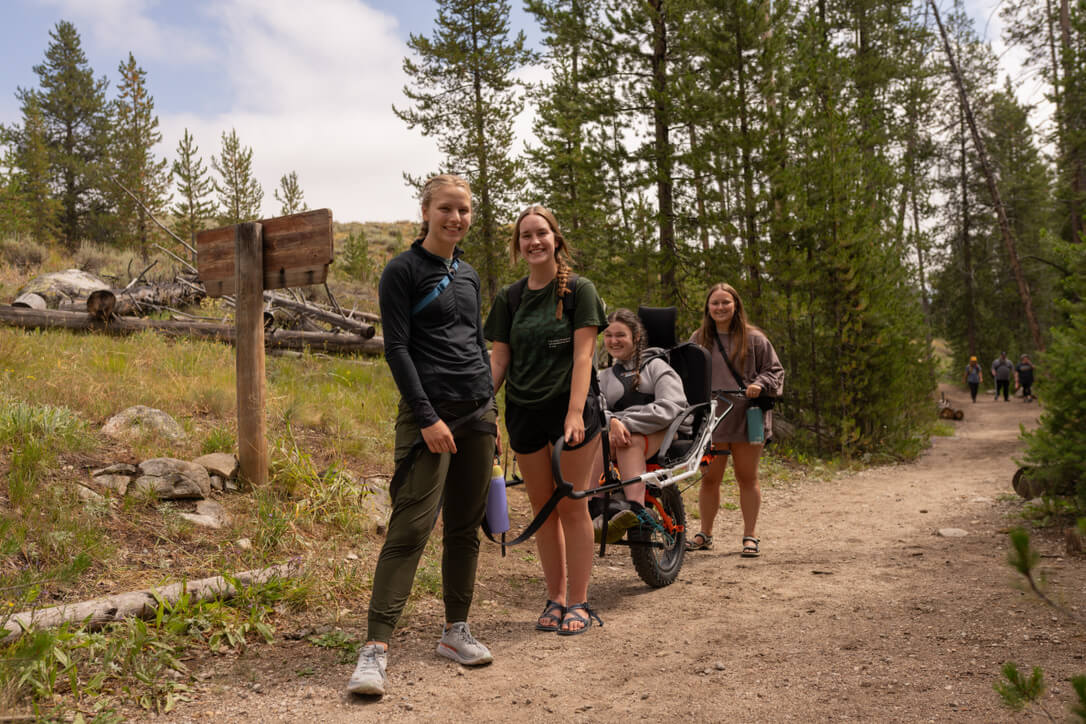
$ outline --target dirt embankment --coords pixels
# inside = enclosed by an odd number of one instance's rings
[[[624,549],[596,561],[590,597],[606,624],[575,638],[539,633],[531,627],[545,596],[531,548],[516,548],[504,559],[485,541],[471,628],[495,653],[494,665],[471,671],[434,655],[441,613],[440,603],[418,606],[396,635],[390,658],[390,693],[377,702],[348,698],[342,689],[354,665],[303,641],[280,640],[233,658],[219,657],[193,663],[199,680],[191,700],[163,720],[174,722],[532,721],[550,718],[582,722],[681,719],[706,722],[851,721],[1003,721],[1012,718],[992,688],[1005,661],[1044,668],[1050,688],[1044,704],[1060,719],[1073,695],[1068,678],[1086,672],[1086,558],[1065,558],[1062,530],[1034,533],[1052,594],[1078,616],[1077,623],[1054,612],[1022,589],[1006,562],[1007,534],[1024,503],[1010,495],[1019,424],[1035,425],[1038,405],[982,399],[974,405],[956,391],[966,410],[955,437],[938,438],[920,461],[821,480],[766,486],[760,526],[763,556],[754,560],[739,558],[739,511],[724,511],[718,520],[714,550],[689,554],[676,584],[653,591],[640,582]],[[342,602],[351,612],[340,625],[364,636],[365,600]],[[965,537],[939,537],[943,528],[962,528]],[[1019,720],[1042,720],[1038,712]]]

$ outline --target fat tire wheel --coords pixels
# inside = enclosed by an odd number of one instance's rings
[[[639,577],[651,587],[658,588],[669,585],[675,581],[682,566],[685,553],[686,536],[684,531],[678,533],[671,539],[670,546],[666,537],[656,528],[641,525],[630,528],[628,532],[632,560]],[[663,489],[658,499],[666,512],[677,526],[685,529],[685,512],[682,497],[677,485],[669,485]]]

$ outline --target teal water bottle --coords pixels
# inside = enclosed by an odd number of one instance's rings
[[[749,443],[755,444],[764,442],[764,435],[763,410],[758,407],[752,405],[746,409],[747,438]]]

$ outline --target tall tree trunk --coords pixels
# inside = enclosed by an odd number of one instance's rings
[[[654,99],[653,105],[657,198],[659,214],[659,240],[662,259],[661,282],[666,294],[676,302],[680,297],[675,275],[678,259],[678,251],[675,235],[674,208],[673,169],[674,162],[670,138],[670,126],[671,118],[669,97],[667,26],[664,16],[664,0],[649,0],[654,42],[651,61]]]
[[[1000,228],[1007,250],[1009,262],[1016,280],[1024,311],[1036,348],[1043,352],[1045,348],[1044,343],[1033,307],[1030,291],[1019,262],[1016,245],[990,164],[970,106],[965,86],[934,0],[929,0],[942,37],[945,51],[956,83],[959,91],[960,101],[968,123],[975,146],[997,214]]]
[[[1071,242],[1080,242],[1083,238],[1083,221],[1080,207],[1086,185],[1086,164],[1083,157],[1082,141],[1078,138],[1086,129],[1073,127],[1067,121],[1068,117],[1080,116],[1078,109],[1070,109],[1065,101],[1063,105],[1064,118],[1063,129],[1072,139],[1066,146],[1064,157],[1070,179],[1070,194],[1069,205],[1071,238]],[[1060,0],[1060,34],[1063,52],[1064,63],[1068,62],[1067,58],[1073,52],[1069,0]],[[1075,75],[1073,68],[1065,67],[1063,75],[1066,82]]]
[[[967,341],[968,348],[971,354],[975,354],[978,347],[977,338],[976,304],[975,295],[975,281],[970,234],[971,219],[968,192],[968,158],[966,144],[966,126],[964,110],[960,109],[959,116],[961,216],[961,249],[963,264],[963,280],[965,287],[965,310]]]

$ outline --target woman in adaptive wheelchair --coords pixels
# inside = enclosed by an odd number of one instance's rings
[[[731,398],[735,406],[713,433],[713,449],[715,453],[703,474],[699,494],[700,531],[687,541],[687,550],[705,550],[712,547],[714,521],[720,506],[720,486],[730,452],[740,495],[740,506],[743,518],[742,557],[757,557],[760,553],[756,525],[761,503],[758,470],[763,441],[771,437],[772,416],[767,403],[783,391],[784,370],[772,345],[761,330],[748,323],[741,298],[734,288],[724,282],[709,289],[704,306],[702,324],[690,339],[709,351],[712,359],[712,390],[744,390],[744,396]]]
[[[604,331],[604,345],[614,364],[599,373],[599,382],[606,409],[611,455],[623,480],[634,478],[646,472],[646,461],[658,451],[670,425],[687,405],[682,381],[677,373],[667,362],[662,348],[645,348],[645,330],[638,316],[628,309],[620,308],[608,315],[608,325]],[[613,543],[620,539],[627,529],[638,523],[639,513],[645,503],[645,483],[634,483],[623,487],[624,500],[618,495],[609,499],[616,508],[608,525],[608,542]],[[593,509],[603,505],[604,498],[594,498],[590,501],[596,542],[602,537],[604,516]],[[603,459],[598,457],[593,480],[598,480],[603,471]]]
[[[551,211],[535,204],[522,212],[517,220],[511,245],[514,264],[521,257],[528,263],[529,275],[499,291],[484,327],[485,337],[492,342],[491,365],[495,392],[506,382],[506,427],[534,512],[538,513],[556,489],[551,466],[552,443],[563,437],[562,476],[578,490],[587,490],[593,463],[600,455],[600,412],[595,395],[589,395],[597,330],[605,324],[605,310],[592,282],[570,273],[570,250]],[[545,607],[536,624],[536,629],[567,635],[581,634],[599,620],[588,604],[587,593],[593,557],[592,529],[587,500],[564,497],[536,533],[536,542],[548,593]]]

